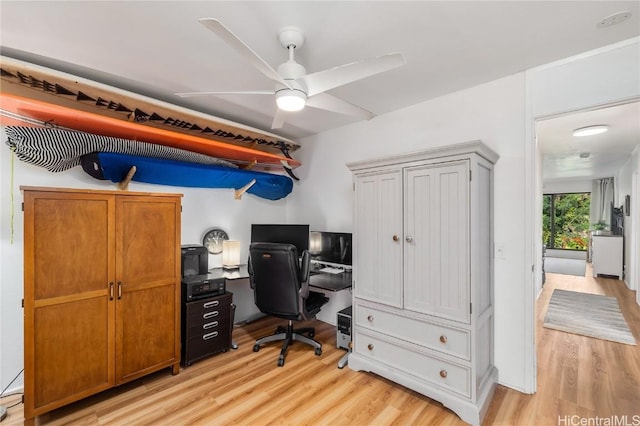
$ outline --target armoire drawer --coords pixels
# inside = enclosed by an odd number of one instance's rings
[[[361,355],[394,368],[405,372],[443,388],[445,388],[469,398],[471,394],[471,376],[470,369],[415,350],[393,343],[393,339],[383,339],[355,330],[354,337],[354,351]]]
[[[470,361],[470,334],[467,330],[463,330],[416,319],[402,316],[358,304],[355,310],[355,325],[367,328],[420,345]]]

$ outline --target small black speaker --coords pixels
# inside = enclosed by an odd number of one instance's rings
[[[208,251],[204,246],[198,245],[181,245],[181,272],[183,277],[206,274],[208,273]]]

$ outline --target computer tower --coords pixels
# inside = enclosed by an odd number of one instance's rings
[[[337,313],[337,338],[336,340],[338,348],[349,350],[349,344],[351,341],[352,319],[352,307],[350,306],[342,310]]]

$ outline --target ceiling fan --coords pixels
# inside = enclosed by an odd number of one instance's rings
[[[278,66],[277,71],[219,21],[213,18],[203,18],[198,21],[218,36],[252,65],[275,83],[273,90],[223,92],[215,91],[176,93],[180,97],[238,94],[267,95],[275,96],[277,107],[271,128],[281,128],[285,120],[286,113],[301,110],[306,106],[349,115],[369,120],[375,116],[372,112],[324,92],[332,89],[406,64],[404,56],[400,53],[393,53],[348,64],[309,74],[303,66],[295,61],[294,56],[295,49],[301,47],[304,42],[304,32],[297,27],[289,26],[281,29],[278,35],[279,42],[289,52],[289,59]]]

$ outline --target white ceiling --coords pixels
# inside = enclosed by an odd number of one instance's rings
[[[596,178],[615,176],[620,167],[627,161],[634,148],[640,145],[640,101],[626,104],[591,110],[539,121],[536,124],[536,137],[543,153],[542,167],[544,180],[548,182],[558,180]],[[576,129],[592,125],[604,125],[610,126],[608,131],[599,135],[575,137],[571,134]],[[580,158],[581,153],[589,153],[589,158]]]
[[[196,20],[205,17],[217,18],[275,68],[287,59],[287,53],[277,42],[277,30],[289,24],[304,29],[306,41],[295,57],[310,73],[359,60],[397,51],[404,53],[408,65],[329,91],[333,95],[378,114],[382,114],[560,59],[640,35],[640,1],[297,1],[293,2],[199,1],[107,1],[1,1],[0,5],[0,42],[3,54],[56,68],[269,131],[275,107],[273,98],[265,96],[237,95],[181,99],[173,93],[212,90],[256,90],[272,88],[272,83]],[[357,121],[350,117],[310,108],[290,115],[283,128],[274,133],[296,139]],[[632,11],[629,21],[607,28],[598,28],[597,23],[607,16],[618,11]]]

